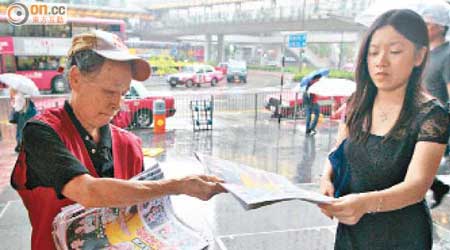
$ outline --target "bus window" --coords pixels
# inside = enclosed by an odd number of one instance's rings
[[[50,56],[17,56],[17,70],[57,70],[59,66],[59,59],[58,57]]]
[[[113,25],[109,25],[109,27],[108,31],[113,32],[117,32],[115,33],[121,32],[121,28],[119,24],[111,24]]]
[[[47,25],[49,26],[45,26],[45,36],[47,37],[51,37],[64,38],[68,37],[68,36],[70,32],[70,26],[68,25]]]
[[[4,22],[0,22],[0,34],[3,36],[12,36],[13,34],[13,27],[15,26],[13,26],[8,23]]]
[[[12,73],[16,72],[16,69],[14,60],[14,56],[12,55],[3,55],[3,60],[5,73]]]
[[[95,24],[84,24],[72,23],[72,36],[86,32],[90,30],[94,30],[95,28]]]
[[[28,56],[18,56],[16,57],[17,63],[17,70],[34,70],[38,69],[38,65],[39,63],[34,57]]]
[[[121,27],[120,24],[99,24],[97,25],[97,29],[98,29],[114,33],[119,33],[121,31]]]
[[[59,58],[58,61],[58,69],[60,66],[64,68],[65,66],[66,68],[67,57],[63,56]]]
[[[14,29],[14,36],[33,37],[44,37],[44,26],[42,25],[24,25],[20,26],[15,26]]]
[[[46,60],[47,62],[47,69],[50,70],[57,70],[60,64],[59,62],[59,58],[58,57],[50,56],[49,57],[48,56]]]
[[[119,24],[97,24],[97,29],[107,31],[113,33],[117,35],[123,39],[124,39],[123,34],[121,32],[121,25]]]

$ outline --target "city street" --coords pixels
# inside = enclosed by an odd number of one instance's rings
[[[227,83],[226,78],[219,82],[217,86],[213,87],[209,84],[204,84],[199,88],[195,86],[187,89],[184,85],[178,85],[177,87],[173,88],[169,85],[164,77],[157,76],[153,76],[143,83],[150,91],[168,91],[176,93],[176,92],[195,91],[215,90],[216,89],[221,91],[226,90],[279,90],[281,74],[281,72],[273,72],[254,70],[248,70],[248,83]],[[284,82],[285,86],[292,81],[293,74],[289,73],[285,73],[284,76],[285,81]]]

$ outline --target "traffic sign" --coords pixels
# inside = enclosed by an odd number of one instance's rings
[[[306,47],[307,37],[307,33],[301,33],[297,34],[293,34],[289,35],[288,40],[288,47],[291,48],[304,48]]]

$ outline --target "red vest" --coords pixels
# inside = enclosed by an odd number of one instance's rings
[[[60,211],[62,207],[75,203],[74,201],[67,199],[58,200],[54,188],[42,187],[37,187],[33,189],[27,189],[25,185],[27,181],[26,153],[22,150],[19,155],[12,174],[11,183],[20,195],[27,210],[32,228],[32,250],[51,250],[56,248],[53,242],[52,233],[52,223],[54,218]],[[112,147],[114,170],[114,177],[121,179],[128,179],[139,173],[142,169],[143,158],[140,139],[131,133],[121,129],[113,125],[110,125],[112,141]],[[62,108],[50,109],[34,118],[47,124],[53,128],[67,148],[85,166],[92,176],[99,177],[96,171],[81,137],[66,111]]]

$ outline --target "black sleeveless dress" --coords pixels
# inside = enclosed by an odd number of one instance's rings
[[[351,176],[351,180],[346,193],[359,193],[385,189],[403,182],[417,142],[426,141],[447,144],[448,137],[449,117],[444,108],[435,99],[422,104],[412,124],[403,133],[403,139],[391,139],[384,141],[382,136],[370,135],[365,144],[360,144],[347,140],[344,150]],[[428,206],[424,199],[420,202],[395,211],[364,215],[357,224],[351,226],[342,224],[338,225],[335,244],[335,250],[350,250],[354,249],[369,250],[423,250],[432,248],[432,222]]]

